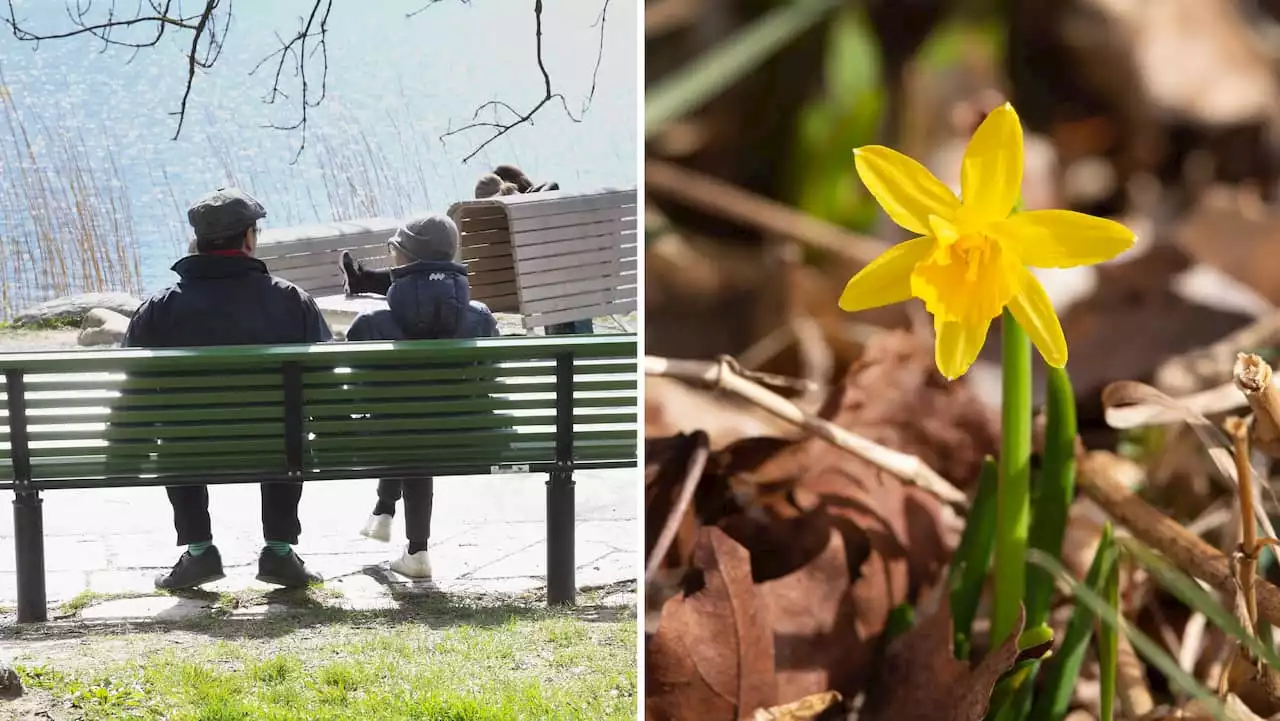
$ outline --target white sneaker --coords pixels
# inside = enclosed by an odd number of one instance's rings
[[[360,535],[368,538],[386,543],[390,541],[393,516],[385,514],[371,514],[363,527],[360,531]]]
[[[432,574],[428,551],[424,550],[411,554],[406,551],[399,559],[391,562],[390,566],[391,570],[408,577],[415,578],[430,578]]]

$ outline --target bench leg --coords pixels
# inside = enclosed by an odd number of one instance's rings
[[[47,607],[43,529],[42,504],[38,491],[21,491],[16,493],[13,503],[17,585],[17,622],[22,623],[47,622]]]
[[[575,484],[571,471],[553,471],[547,484],[547,537],[548,601],[549,605],[574,605],[576,592],[575,567]]]

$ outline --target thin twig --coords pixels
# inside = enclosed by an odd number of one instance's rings
[[[664,161],[650,158],[645,161],[645,190],[673,199],[717,217],[728,219],[754,229],[784,238],[791,238],[808,246],[844,257],[863,265],[868,264],[890,246],[881,240],[855,233],[776,201],[753,193],[723,180]]]
[[[645,571],[645,584],[652,582],[660,564],[675,538],[682,520],[689,509],[706,466],[710,450],[707,436],[700,433],[697,446],[689,459],[681,489],[675,505],[669,514],[650,554]]]
[[[1255,415],[1253,438],[1255,446],[1272,457],[1280,457],[1280,390],[1274,385],[1272,368],[1260,356],[1248,353],[1239,353],[1233,371],[1233,381],[1248,402]]]
[[[1245,601],[1250,623],[1256,627],[1257,619],[1257,608],[1254,584],[1256,573],[1258,547],[1254,509],[1253,474],[1249,459],[1249,435],[1247,423],[1242,418],[1234,417],[1228,419],[1224,424],[1224,429],[1233,440],[1233,450],[1239,481],[1239,494],[1241,533],[1241,548],[1243,555],[1243,561],[1240,565],[1239,582]]]
[[[1158,551],[1184,572],[1207,583],[1220,591],[1231,592],[1237,581],[1229,566],[1228,560],[1222,553],[1146,502],[1123,485],[1116,477],[1126,470],[1120,466],[1134,465],[1109,452],[1096,450],[1086,455],[1078,467],[1077,484],[1082,494],[1092,500],[1143,543]],[[1274,625],[1280,624],[1280,589],[1264,579],[1256,579],[1255,590],[1259,617]]]
[[[790,401],[743,377],[737,370],[737,363],[727,356],[716,362],[645,356],[645,375],[671,377],[700,384],[710,388],[727,390],[758,406],[779,418],[802,428],[838,447],[851,453],[910,483],[918,486],[957,508],[967,509],[969,502],[967,496],[917,457],[886,447],[803,410]]]

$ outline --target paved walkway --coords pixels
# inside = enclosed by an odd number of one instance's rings
[[[546,586],[545,474],[497,476],[437,479],[431,545],[434,585],[447,592],[514,593]],[[151,592],[153,575],[168,569],[181,551],[174,544],[171,513],[163,488],[46,492],[44,507],[48,596],[52,607],[86,590],[107,594]],[[403,526],[397,517],[391,546],[366,539],[357,533],[375,502],[375,484],[369,481],[312,482],[304,489],[300,510],[303,532],[297,552],[337,590],[360,583],[379,567],[391,581],[406,580],[386,570],[387,563],[402,551]],[[577,472],[576,579],[579,587],[608,584],[637,578],[639,558],[637,507],[639,484],[637,470]],[[210,492],[215,541],[227,566],[227,578],[205,588],[218,593],[268,587],[255,581],[257,553],[262,546],[257,485],[212,487]],[[0,604],[12,607],[16,599],[12,512],[0,510]]]

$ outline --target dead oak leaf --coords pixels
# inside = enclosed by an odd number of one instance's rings
[[[1015,630],[1005,642],[988,653],[975,668],[955,659],[953,653],[952,621],[947,594],[941,606],[931,617],[889,644],[877,678],[868,687],[866,700],[859,717],[861,721],[981,721],[987,713],[992,690],[1000,677],[1012,667],[1018,656],[1017,639],[1026,620],[1021,612]]]
[[[753,585],[749,552],[717,527],[702,528],[693,555],[693,568],[699,572],[701,582],[665,603],[657,632],[646,639],[646,718],[655,721],[669,719],[736,719],[776,702],[773,634]]]
[[[832,691],[825,691],[808,696],[797,701],[765,709],[758,709],[752,717],[751,721],[821,721],[841,719],[844,715],[841,702],[842,698],[839,693]]]

